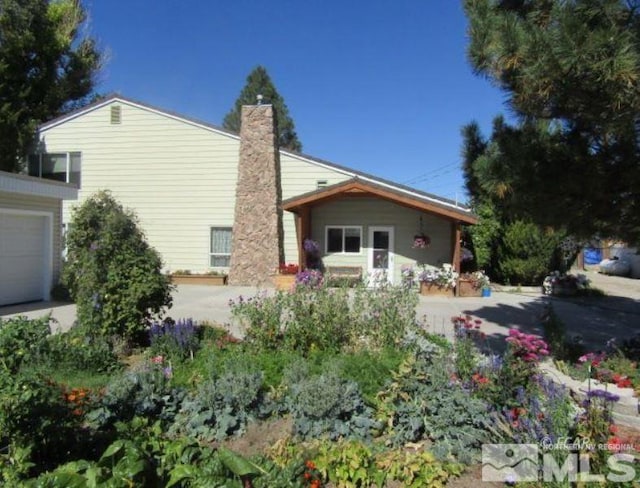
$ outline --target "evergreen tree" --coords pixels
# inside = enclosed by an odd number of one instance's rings
[[[586,236],[595,232],[640,243],[640,9],[638,0],[465,0],[465,8],[469,21],[469,57],[475,72],[488,78],[506,92],[511,106],[522,121],[521,126],[494,128],[492,140],[496,144],[476,163],[486,190],[492,183],[494,193],[510,197],[513,204],[526,211],[539,224],[551,223],[567,225],[574,233]]]
[[[94,77],[100,66],[101,56],[93,39],[82,35],[81,31],[87,14],[78,0],[0,0],[0,171],[18,171],[20,158],[27,153],[38,124],[61,115],[87,102],[94,87]]]
[[[241,122],[241,107],[244,105],[255,105],[257,102],[257,95],[263,95],[263,103],[272,104],[276,114],[279,146],[282,148],[298,152],[302,151],[302,145],[298,138],[293,120],[291,118],[287,107],[283,99],[277,91],[265,68],[261,66],[257,66],[248,76],[246,85],[242,90],[232,109],[225,117],[223,123],[223,127],[228,130],[239,133]]]

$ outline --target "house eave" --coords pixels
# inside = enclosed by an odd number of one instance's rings
[[[358,178],[353,178],[348,181],[329,186],[322,189],[300,195],[289,199],[283,202],[283,209],[295,213],[301,213],[307,208],[316,206],[334,200],[342,198],[370,197],[379,198],[413,209],[437,215],[446,219],[466,224],[477,224],[477,217],[468,210],[443,204],[420,196],[400,191],[394,188]]]
[[[24,195],[49,198],[53,198],[63,200],[74,200],[78,198],[78,189],[74,186],[70,184],[24,175],[11,173],[0,171],[0,192],[14,193]]]

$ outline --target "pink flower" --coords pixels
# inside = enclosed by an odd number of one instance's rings
[[[152,363],[157,364],[162,364],[164,360],[164,359],[162,355],[159,355],[152,358]]]

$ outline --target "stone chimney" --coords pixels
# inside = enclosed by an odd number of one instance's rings
[[[268,286],[272,284],[271,275],[275,273],[280,263],[284,261],[282,211],[281,203],[282,199],[279,152],[276,132],[275,113],[271,105],[257,105],[255,106],[243,106],[241,114],[240,150],[234,221],[232,232],[232,247],[230,263],[229,284],[235,285]]]

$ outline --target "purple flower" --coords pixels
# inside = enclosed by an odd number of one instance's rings
[[[320,251],[319,244],[315,241],[311,239],[305,239],[303,243],[303,247],[305,252],[312,255],[319,255]]]

